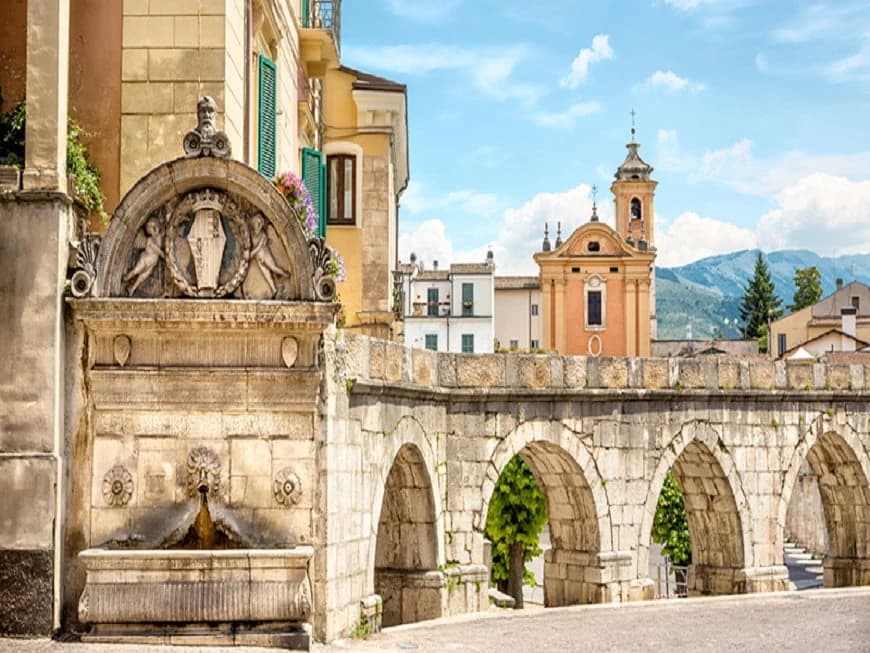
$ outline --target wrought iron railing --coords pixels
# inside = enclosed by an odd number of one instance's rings
[[[341,0],[302,0],[302,27],[309,28],[329,30],[332,34],[336,45],[336,49],[340,51],[340,28]]]

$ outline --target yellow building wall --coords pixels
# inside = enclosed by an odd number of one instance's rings
[[[326,128],[324,140],[326,150],[332,144],[338,146],[349,143],[362,149],[362,160],[357,163],[362,166],[361,187],[357,189],[356,225],[327,225],[327,243],[341,254],[345,262],[346,280],[338,284],[337,290],[343,305],[347,327],[362,324],[359,313],[363,311],[388,310],[389,299],[384,290],[379,306],[372,301],[371,290],[366,291],[372,280],[367,278],[366,256],[372,256],[372,240],[382,246],[387,240],[387,232],[380,234],[372,232],[378,227],[376,221],[387,208],[384,203],[394,201],[389,183],[376,184],[372,170],[375,159],[389,159],[391,152],[389,135],[360,133],[357,109],[353,96],[354,75],[339,69],[331,69],[327,73],[324,85],[323,109]],[[390,257],[382,261],[385,268],[389,267]]]

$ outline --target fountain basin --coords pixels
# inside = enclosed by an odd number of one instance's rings
[[[307,569],[314,550],[310,545],[285,549],[165,550],[91,548],[81,552],[78,556],[86,571],[86,584],[79,603],[79,620],[91,628],[83,638],[90,641],[140,643],[158,643],[277,646],[307,650],[310,644],[308,621],[311,613],[311,590]]]

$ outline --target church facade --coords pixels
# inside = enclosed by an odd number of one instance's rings
[[[554,248],[545,233],[542,251],[533,256],[539,267],[543,312],[542,347],[568,355],[651,356],[651,340],[655,338],[655,293],[654,198],[657,182],[652,179],[653,168],[641,159],[633,129],[626,159],[617,169],[611,189],[615,202],[615,228],[600,222],[595,205],[590,220],[576,229],[564,242],[556,241]]]

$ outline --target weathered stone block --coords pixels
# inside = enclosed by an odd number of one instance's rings
[[[122,87],[122,112],[126,114],[145,114],[168,113],[173,112],[173,89],[171,83],[124,83]]]
[[[124,16],[123,21],[123,48],[148,47],[171,47],[173,43],[174,32],[173,27],[173,18],[169,16]]]
[[[849,366],[840,364],[836,365],[828,364],[827,369],[826,387],[835,390],[846,390],[850,389],[851,379]]]
[[[641,360],[643,387],[647,389],[659,389],[668,387],[668,361],[665,359],[655,359],[650,358]]]
[[[601,388],[616,389],[628,387],[628,367],[626,359],[620,358],[603,357],[599,359],[599,384]]]
[[[503,355],[491,354],[489,355],[457,355],[456,360],[456,366],[457,386],[462,387],[471,387],[486,388],[505,385],[505,359]]]
[[[436,376],[437,366],[436,354],[430,351],[413,349],[411,354],[412,356],[412,382],[417,385],[434,386],[437,380]]]
[[[148,53],[147,49],[128,49],[123,49],[122,56],[122,81],[147,81],[148,77]]]
[[[391,383],[396,383],[404,380],[407,376],[404,369],[405,355],[406,350],[402,345],[395,343],[387,343],[386,348],[386,357],[385,380]]]
[[[775,369],[772,361],[751,361],[749,365],[750,381],[750,387],[753,389],[773,389],[775,386]]]
[[[787,386],[789,390],[813,390],[813,365],[808,363],[788,362],[786,366]]]
[[[678,381],[682,388],[687,389],[700,389],[704,387],[704,378],[700,360],[681,360],[679,363]]]
[[[564,381],[565,388],[584,388],[587,386],[586,357],[573,356],[571,357],[563,357]]]
[[[369,378],[378,380],[382,380],[386,378],[387,362],[386,345],[385,341],[371,340],[369,350]]]
[[[521,356],[517,358],[517,371],[519,383],[523,387],[538,389],[549,387],[551,382],[549,357],[545,356]]]
[[[52,632],[53,590],[53,550],[0,550],[0,636],[35,636],[48,637]]]

